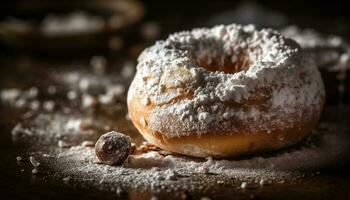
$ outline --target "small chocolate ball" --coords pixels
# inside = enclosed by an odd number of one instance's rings
[[[113,131],[107,133],[102,135],[96,143],[95,146],[95,153],[98,158],[102,163],[110,165],[119,164],[121,164],[128,156],[131,152],[131,139],[129,136]]]

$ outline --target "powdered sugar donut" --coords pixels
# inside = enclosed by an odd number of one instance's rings
[[[198,157],[225,157],[256,153],[281,148],[295,143],[305,137],[311,130],[319,118],[325,99],[324,87],[320,74],[313,61],[303,55],[298,44],[292,40],[285,38],[274,31],[268,29],[256,30],[254,26],[242,26],[233,24],[226,26],[216,26],[210,29],[204,28],[181,32],[171,35],[164,41],[159,41],[153,46],[143,51],[138,60],[137,72],[128,92],[128,107],[131,120],[147,141],[167,150],[186,155]]]

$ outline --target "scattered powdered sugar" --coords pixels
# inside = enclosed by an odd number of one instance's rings
[[[34,110],[34,111],[39,109],[41,104],[38,100],[39,91],[37,87],[32,87],[26,90],[21,90],[14,88],[4,89],[0,90],[0,101],[5,104],[13,106],[17,108],[24,109]]]
[[[242,189],[246,189],[251,186],[255,187],[273,183],[292,182],[300,179],[306,175],[297,171],[300,170],[318,170],[330,164],[336,159],[343,159],[344,153],[348,151],[348,141],[342,131],[334,129],[334,125],[325,123],[321,126],[310,144],[303,144],[301,148],[294,148],[266,156],[260,156],[238,160],[215,160],[209,157],[206,161],[183,156],[171,155],[164,156],[155,151],[129,156],[122,166],[110,166],[99,164],[92,147],[75,146],[68,149],[60,149],[57,155],[54,167],[60,170],[56,174],[63,178],[68,176],[82,184],[94,185],[103,190],[108,190],[112,186],[119,185],[122,187],[128,187],[132,186],[137,188],[150,187],[155,190],[163,190],[169,186],[173,190],[190,187],[196,187],[200,185],[225,184],[232,184]]]
[[[36,168],[41,164],[32,156],[31,155],[29,159],[31,164]]]
[[[130,82],[133,71],[134,66],[129,64],[129,65],[122,68],[121,71],[127,68],[128,74],[124,76],[122,72],[118,73],[116,72],[106,73],[101,71],[101,70],[105,71],[105,69],[99,69],[106,64],[100,56],[93,56],[91,65],[95,65],[97,69],[93,69],[93,74],[89,71],[85,70],[66,70],[62,72],[52,74],[52,78],[61,85],[64,85],[70,89],[67,91],[66,95],[69,100],[81,100],[81,104],[83,109],[87,109],[94,108],[99,106],[103,110],[117,110],[117,104],[125,100],[125,95],[127,87]]]
[[[261,187],[260,185],[284,182],[293,182],[303,178],[306,175],[298,170],[320,170],[331,167],[336,167],[348,158],[349,144],[347,133],[349,129],[349,125],[342,122],[320,122],[311,138],[298,146],[272,153],[254,157],[246,157],[238,159],[228,159],[216,160],[208,156],[206,160],[170,154],[163,154],[157,149],[130,155],[123,165],[112,166],[101,164],[96,157],[94,147],[81,145],[85,141],[92,141],[91,144],[98,139],[99,133],[87,134],[83,131],[67,130],[66,125],[68,121],[77,119],[82,117],[57,112],[48,114],[40,113],[36,116],[20,123],[13,131],[14,145],[25,143],[30,149],[32,157],[35,158],[36,163],[40,163],[40,172],[44,173],[47,168],[55,177],[67,184],[73,184],[81,187],[88,186],[103,191],[113,191],[118,192],[132,188],[142,189],[150,188],[154,191],[168,191],[187,190],[192,191],[199,188],[211,190],[214,185],[224,184],[233,188],[240,188],[243,182],[247,183],[248,189],[252,187]],[[73,146],[60,148],[57,144],[63,138]],[[99,118],[94,119],[95,127],[99,124],[106,124],[107,120]],[[332,113],[338,113],[337,108],[331,107]],[[37,168],[32,174],[40,173]]]
[[[54,145],[60,147],[68,147],[72,145],[69,141],[78,139],[83,141],[88,140],[90,136],[94,139],[97,139],[99,130],[105,131],[114,121],[101,117],[97,118],[93,118],[86,116],[82,116],[74,113],[70,113],[66,114],[60,113],[51,114],[47,113],[42,113],[32,118],[30,118],[24,121],[19,123],[13,128],[12,133],[12,137],[14,141],[20,141],[24,139],[34,140],[38,140],[46,143],[54,139],[56,141]],[[39,129],[36,127],[40,127]]]
[[[221,182],[227,184],[239,184],[243,181],[252,184],[258,183],[262,179],[272,182],[277,182],[285,180],[290,181],[294,181],[301,178],[301,174],[297,172],[290,172],[267,169],[257,169],[237,168],[225,169],[217,165],[215,160],[210,167],[210,172],[200,172],[196,169],[206,164],[206,162],[196,161],[191,161],[191,158],[170,156],[160,157],[159,154],[153,152],[145,153],[147,155],[138,155],[143,158],[137,163],[128,163],[121,166],[112,166],[100,164],[99,163],[94,153],[94,149],[80,146],[76,146],[69,149],[62,149],[58,154],[55,162],[56,176],[63,177],[69,177],[73,180],[77,181],[82,185],[93,185],[103,190],[108,190],[113,186],[141,188],[146,187],[151,187],[154,191],[163,190],[170,187],[173,190],[189,187],[195,187],[206,185],[214,185]],[[212,176],[208,177],[209,173]],[[49,161],[47,164],[50,165]]]
[[[82,121],[81,119],[71,119],[73,120],[69,120],[65,126],[65,129],[68,131],[78,132],[80,129]]]
[[[274,127],[292,127],[302,120],[311,118],[313,114],[320,115],[319,107],[323,104],[325,95],[322,81],[319,73],[313,61],[303,55],[298,44],[269,29],[256,30],[254,26],[233,25],[224,26],[216,26],[210,29],[204,28],[181,32],[170,35],[166,41],[159,41],[153,46],[147,49],[140,55],[136,74],[128,92],[128,103],[141,100],[141,104],[145,104],[144,99],[148,99],[154,106],[146,120],[151,129],[159,132],[169,138],[193,134],[203,134],[211,132],[231,133],[240,131],[246,133],[269,130]],[[225,70],[233,70],[227,74]],[[244,124],[238,128],[237,124]],[[295,120],[292,124],[290,119]]]

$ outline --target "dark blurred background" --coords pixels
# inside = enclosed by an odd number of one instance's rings
[[[265,0],[259,1],[224,1],[220,0],[212,1],[152,1],[145,0],[136,2],[143,6],[144,14],[123,30],[131,27],[133,31],[129,32],[128,37],[123,41],[123,45],[129,45],[140,40],[140,31],[143,23],[151,22],[157,26],[161,34],[151,39],[156,39],[163,38],[173,32],[195,27],[208,26],[219,24],[239,23],[244,24],[252,23],[262,27],[280,28],[289,25],[296,25],[302,28],[312,28],[326,34],[334,34],[346,37],[350,34],[349,25],[350,13],[349,11],[350,5],[349,1],[344,0],[324,1],[269,1]],[[0,2],[1,8],[0,16],[3,21],[8,21],[9,17],[22,20],[42,20],[46,14],[80,10],[86,10],[95,15],[97,14],[106,17],[113,14],[114,8],[109,5],[118,0],[87,0],[83,1],[79,0],[72,1],[68,0],[55,1],[41,0],[18,0],[10,1],[6,0]],[[7,45],[5,49],[9,51],[8,47],[18,46],[22,47],[26,45],[13,41],[13,37],[9,38],[7,34],[2,31],[1,38]],[[34,45],[36,50],[41,48],[37,46],[45,46],[45,41],[42,41],[43,44]],[[91,49],[84,49],[91,52],[97,50],[93,45]],[[15,48],[16,53],[24,48]],[[29,48],[30,52],[34,49]],[[103,6],[95,6],[99,4]],[[100,43],[99,47],[103,47]]]
[[[169,0],[165,1],[147,0],[132,1],[124,0],[1,0],[0,5],[0,90],[12,88],[18,88],[24,91],[34,86],[40,91],[46,89],[49,84],[61,84],[64,79],[52,80],[55,74],[68,74],[72,72],[89,76],[101,76],[92,70],[106,67],[102,79],[113,73],[119,74],[126,66],[135,69],[137,56],[145,47],[152,45],[156,40],[164,39],[171,33],[196,27],[209,27],[214,25],[235,23],[244,24],[254,24],[259,27],[268,27],[280,29],[290,25],[295,25],[303,29],[311,28],[325,35],[340,35],[346,42],[350,37],[350,1],[345,0],[317,1],[296,0],[292,1],[272,0],[241,1],[205,0],[183,1]],[[84,198],[88,199],[105,197],[104,193],[80,191],[57,184],[48,184],[44,181],[38,179],[34,180],[29,171],[26,175],[21,174],[15,161],[17,148],[12,144],[11,130],[26,110],[9,109],[8,105],[0,105],[0,169],[2,173],[0,183],[0,194],[6,193],[5,199],[19,198],[24,199],[52,198],[60,200],[57,190],[66,198]],[[350,102],[349,84],[349,66],[344,74],[337,71],[322,70],[322,75],[326,84],[327,96],[327,106],[333,106],[339,103],[346,104]],[[346,182],[343,173],[338,177],[327,177],[322,191],[332,192],[339,181]],[[76,87],[68,84],[61,87],[70,89]],[[130,71],[128,79],[132,78],[134,71]],[[318,192],[318,188],[310,186],[311,190]],[[344,88],[339,90],[339,84],[346,89],[344,94]],[[333,188],[327,186],[328,182]],[[275,196],[272,191],[271,197]]]

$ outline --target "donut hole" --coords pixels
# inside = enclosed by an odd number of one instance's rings
[[[233,59],[232,57],[228,56],[223,57],[218,59],[211,59],[209,63],[207,59],[202,59],[197,61],[197,65],[209,71],[215,72],[218,71],[223,72],[227,74],[233,74],[242,71],[247,71],[249,68],[251,63],[249,58],[246,54],[242,53],[240,53]]]

